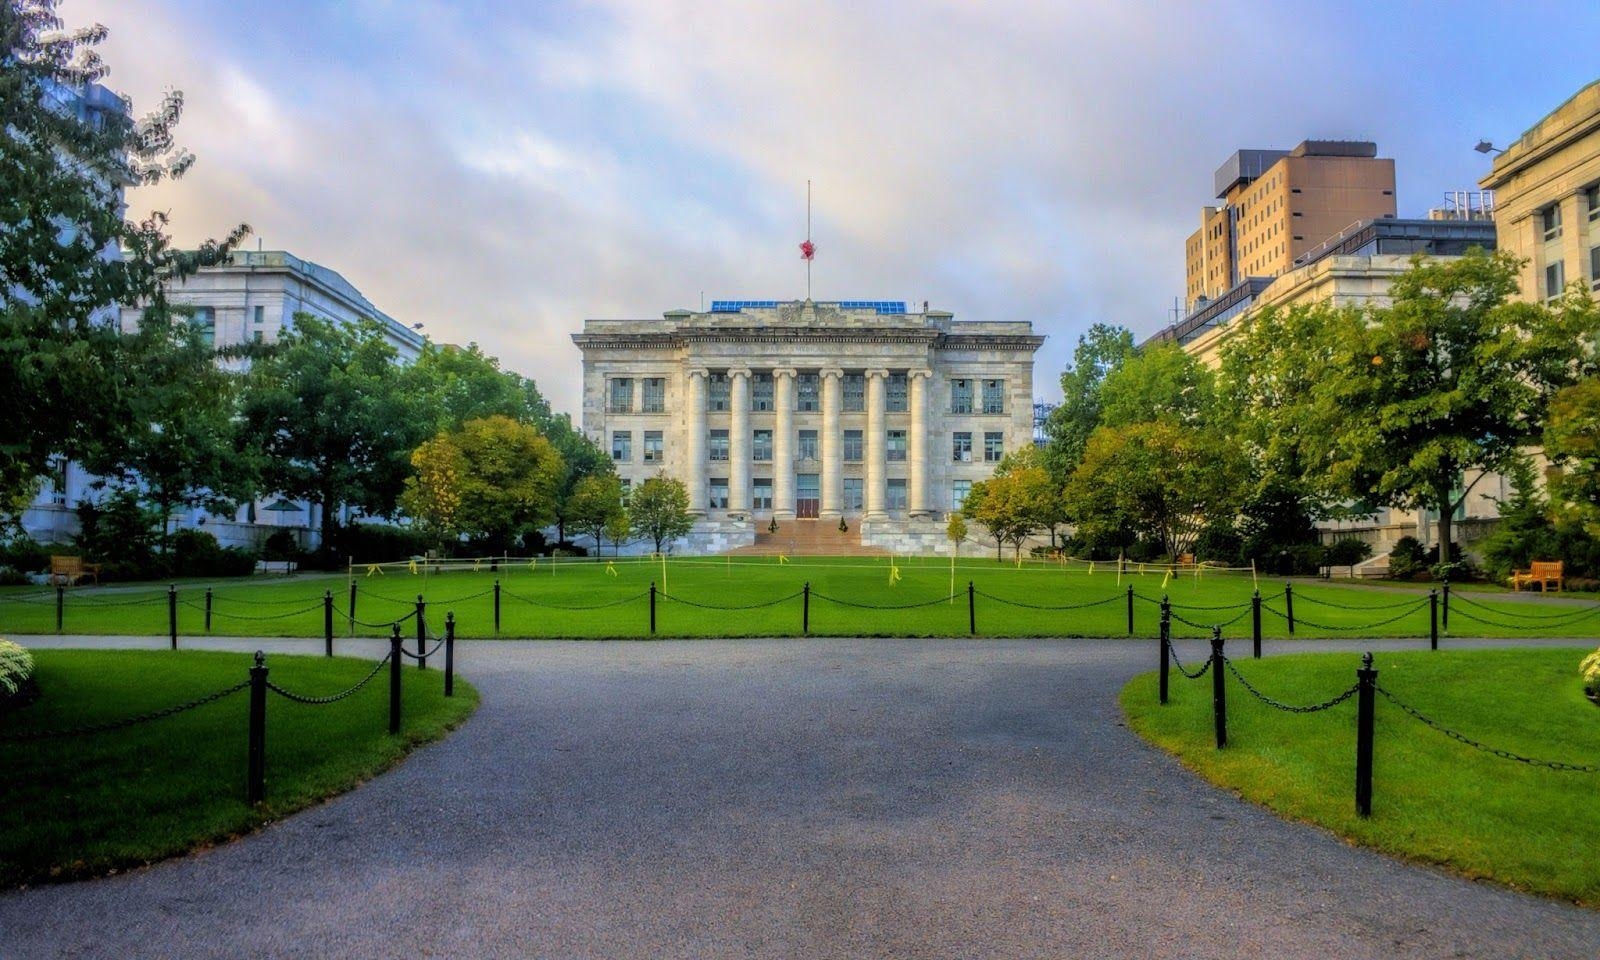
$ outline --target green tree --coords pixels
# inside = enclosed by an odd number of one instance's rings
[[[1551,493],[1574,519],[1580,523],[1591,536],[1600,537],[1600,377],[1590,377],[1557,393],[1552,401],[1544,434],[1545,452],[1561,470],[1550,481]]]
[[[1315,377],[1304,422],[1306,463],[1324,472],[1332,488],[1350,497],[1401,508],[1429,508],[1437,513],[1441,557],[1452,556],[1452,517],[1482,475],[1508,471],[1521,449],[1538,441],[1550,395],[1570,382],[1583,363],[1577,344],[1594,342],[1594,309],[1551,309],[1510,299],[1517,293],[1518,260],[1507,253],[1473,253],[1449,262],[1414,258],[1412,267],[1390,284],[1392,305],[1326,314],[1327,323],[1311,342],[1280,345]]]
[[[578,533],[593,538],[597,554],[607,530],[618,516],[626,516],[620,479],[613,474],[593,474],[581,480],[566,506],[568,525]]]
[[[248,230],[242,226],[220,243],[209,242],[189,254],[170,249],[166,215],[157,213],[138,223],[123,219],[122,186],[147,185],[183,175],[194,157],[175,145],[174,132],[185,102],[181,93],[169,92],[154,112],[135,121],[125,106],[96,85],[109,71],[95,49],[107,36],[102,26],[65,31],[55,12],[56,0],[0,0],[0,382],[6,383],[6,415],[0,418],[0,502],[14,503],[47,470],[51,456],[85,457],[104,439],[144,430],[146,425],[124,420],[114,371],[122,359],[123,341],[110,311],[118,304],[142,304],[160,316],[166,305],[163,283],[223,256]]]
[[[1083,461],[1068,482],[1064,495],[1067,513],[1083,535],[1102,537],[1141,536],[1155,543],[1170,558],[1192,551],[1201,532],[1210,521],[1235,518],[1242,498],[1244,463],[1237,444],[1219,433],[1162,420],[1120,428],[1102,427],[1091,436]]]
[[[615,465],[609,456],[573,426],[568,415],[563,413],[551,416],[548,427],[550,438],[562,455],[564,464],[563,473],[558,486],[555,521],[558,529],[558,541],[566,540],[566,527],[569,521],[569,507],[580,483],[587,477],[615,475]]]
[[[441,433],[421,444],[412,454],[410,460],[414,473],[405,479],[399,503],[401,508],[442,547],[446,542],[458,540],[461,530],[462,483],[468,469],[461,450],[449,433]]]
[[[533,425],[496,415],[467,421],[459,429],[446,435],[461,453],[460,503],[457,522],[463,533],[486,542],[492,553],[506,553],[514,536],[546,526],[553,518],[558,486],[563,467],[560,454],[549,440]]]
[[[267,490],[320,504],[322,549],[329,554],[335,547],[339,505],[349,505],[369,515],[389,515],[394,511],[406,477],[411,475],[410,455],[431,432],[431,422],[410,392],[381,326],[372,320],[343,325],[301,312],[278,342],[254,359],[244,387],[242,406],[242,444],[262,456],[262,484]]]
[[[1097,322],[1079,338],[1072,361],[1059,378],[1064,399],[1050,414],[1045,427],[1049,440],[1044,463],[1059,482],[1064,482],[1081,459],[1089,436],[1099,426],[1102,407],[1101,389],[1107,375],[1135,353],[1132,334],[1124,328]]]
[[[642,539],[652,540],[655,553],[662,553],[665,546],[689,533],[693,526],[693,518],[689,511],[688,493],[681,481],[660,475],[647,479],[634,490],[629,501],[629,509],[634,529]]]
[[[1161,419],[1169,419],[1181,424],[1193,426],[1209,422],[1215,407],[1215,373],[1176,344],[1168,342],[1149,346],[1126,357],[1120,365],[1106,374],[1100,392],[1101,413],[1097,426],[1121,426]]]
[[[202,507],[215,513],[228,513],[256,490],[256,463],[236,450],[237,375],[218,367],[215,349],[203,340],[200,331],[188,323],[165,323],[153,318],[122,338],[124,360],[112,373],[118,383],[119,407],[127,423],[139,426],[108,436],[84,459],[87,469],[137,492],[160,516],[159,548],[162,555],[168,553],[170,516],[180,507]]]
[[[1031,533],[1060,520],[1060,500],[1059,493],[1036,448],[1031,445],[1006,455],[997,467],[993,478],[976,483],[963,506],[962,514],[983,524],[997,544],[997,560],[1002,559],[1003,544],[1012,543],[1016,557],[1020,559],[1020,545]]]
[[[620,547],[635,539],[631,517],[625,507],[615,514],[608,520],[603,532],[613,545],[613,555],[618,556],[620,552]]]
[[[425,344],[416,362],[406,369],[406,378],[412,390],[420,397],[432,416],[436,430],[453,430],[468,420],[497,415],[535,425],[549,436],[550,407],[534,383],[511,371],[501,369],[499,360],[484,353],[475,342],[464,347],[429,342]]]

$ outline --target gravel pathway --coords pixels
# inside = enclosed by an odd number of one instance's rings
[[[0,957],[195,957],[904,958],[1145,957],[1200,958],[1595,957],[1600,954],[1600,914],[1404,865],[1278,818],[1206,785],[1123,728],[1114,695],[1129,675],[1152,666],[1153,644],[1112,641],[731,641],[462,643],[459,662],[483,694],[483,707],[461,730],[364,787],[234,844],[111,879],[0,894]],[[209,641],[217,649],[305,649],[304,641]],[[158,644],[101,637],[83,645]]]

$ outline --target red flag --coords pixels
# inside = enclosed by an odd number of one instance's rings
[[[814,259],[815,250],[815,246],[812,241],[808,239],[800,244],[801,255],[803,260],[810,261]]]

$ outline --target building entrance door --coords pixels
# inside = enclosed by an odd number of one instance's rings
[[[801,519],[815,519],[819,516],[820,506],[820,482],[818,474],[797,474],[796,479],[796,518]]]

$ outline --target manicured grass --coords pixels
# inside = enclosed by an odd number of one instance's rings
[[[1600,907],[1600,819],[1594,815],[1600,774],[1553,771],[1495,757],[1461,744],[1411,718],[1381,695],[1376,698],[1373,816],[1358,818],[1354,807],[1355,700],[1317,714],[1297,715],[1267,708],[1228,676],[1228,748],[1215,750],[1210,676],[1192,682],[1173,671],[1170,704],[1159,706],[1155,673],[1138,676],[1124,688],[1120,698],[1133,730],[1172,753],[1203,777],[1288,817],[1320,825],[1356,843],[1534,892]],[[1581,765],[1600,765],[1600,711],[1583,697],[1576,668],[1586,649],[1390,652],[1377,655],[1378,685],[1434,720],[1489,745],[1529,756]],[[1237,669],[1263,692],[1289,704],[1318,703],[1354,684],[1359,658],[1353,654],[1307,654],[1236,661]]]
[[[645,560],[519,564],[497,571],[408,574],[403,568],[368,577],[357,567],[357,601],[355,635],[384,636],[388,622],[409,614],[419,593],[427,596],[429,631],[442,632],[444,612],[454,611],[461,638],[493,637],[492,588],[496,577],[503,583],[501,637],[637,637],[650,635],[647,592],[652,581],[667,588],[657,610],[658,636],[799,635],[802,627],[802,584],[811,582],[810,633],[825,636],[967,636],[966,583],[975,583],[978,634],[988,636],[1127,636],[1126,587],[1135,587],[1135,635],[1153,638],[1157,629],[1159,597],[1166,592],[1175,606],[1174,636],[1209,636],[1209,624],[1222,623],[1229,638],[1250,636],[1250,573],[1175,574],[1167,583],[1159,572],[1118,577],[1109,565],[1090,573],[1083,566],[962,560],[954,572],[955,600],[948,603],[952,578],[948,560],[907,558],[894,562],[901,579],[891,585],[889,560],[882,558],[797,558],[783,565],[772,558],[676,558],[666,565]],[[344,577],[302,576],[212,583],[214,634],[319,637],[323,630],[321,600],[325,590],[335,596],[336,636],[347,636],[348,581]],[[1427,637],[1426,586],[1383,591],[1305,580],[1294,587],[1298,637],[1360,636]],[[1503,600],[1482,595],[1456,598],[1450,625],[1459,636],[1600,636],[1600,604],[1589,598]],[[165,585],[78,587],[68,593],[63,629],[67,633],[162,635],[168,631]],[[50,633],[55,631],[54,593],[35,588],[0,591],[0,633]],[[179,629],[182,636],[203,636],[205,583],[180,585]],[[1282,580],[1262,579],[1264,636],[1286,637]],[[1036,609],[1090,603],[1079,609]]]
[[[415,746],[438,738],[469,715],[477,704],[477,692],[458,676],[453,699],[442,696],[442,672],[403,670],[401,734],[389,736],[387,675],[382,673],[351,697],[327,706],[300,705],[268,693],[265,802],[256,809],[245,803],[248,690],[178,715],[113,732],[23,743],[0,743],[0,806],[6,825],[0,832],[0,887],[93,875],[153,861],[230,838],[351,788],[397,762]],[[252,657],[243,653],[35,650],[40,700],[0,718],[0,734],[88,725],[159,710],[245,680]],[[268,658],[269,680],[296,693],[322,697],[344,690],[371,672],[371,661],[275,655]]]

